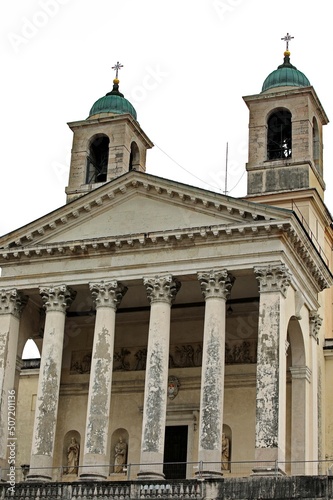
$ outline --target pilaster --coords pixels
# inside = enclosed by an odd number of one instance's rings
[[[320,439],[323,431],[321,427],[323,418],[322,413],[323,410],[321,401],[323,388],[321,384],[320,368],[318,362],[318,350],[321,349],[320,344],[320,331],[323,321],[323,319],[318,312],[315,310],[310,312],[309,317],[310,345],[310,352],[312,376],[311,390],[310,393],[311,402],[310,402],[312,410],[310,430],[310,445],[311,455],[310,459],[314,461],[311,465],[311,469],[310,473],[314,474],[318,474],[318,462],[315,462],[320,458],[319,451],[322,446]]]
[[[307,427],[308,423],[309,394],[308,387],[311,381],[312,375],[310,368],[306,366],[291,366],[290,371],[292,380],[291,409],[291,427],[292,431],[291,438],[291,475],[309,474],[307,467],[312,465],[308,461],[307,451],[309,447]]]

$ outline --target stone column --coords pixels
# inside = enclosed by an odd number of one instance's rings
[[[171,275],[157,276],[153,278],[144,278],[144,282],[151,305],[145,383],[141,451],[141,469],[137,476],[141,479],[153,479],[164,478],[163,469],[164,445],[166,413],[169,354],[170,326],[171,306],[180,287],[180,282]]]
[[[198,278],[200,282],[202,293],[205,299],[205,311],[203,341],[203,351],[201,381],[200,408],[199,433],[199,460],[202,464],[202,469],[198,474],[202,477],[222,477],[221,465],[223,417],[224,389],[225,357],[226,317],[226,301],[229,295],[235,278],[226,269],[199,273]]]
[[[127,290],[125,286],[115,280],[107,282],[90,283],[90,288],[96,307],[96,315],[89,387],[83,464],[80,475],[81,479],[100,480],[106,479],[109,474],[109,469],[108,465],[110,460],[107,454],[112,378],[114,347],[116,310]]]
[[[1,289],[0,292],[0,480],[8,480],[8,477],[1,478],[1,468],[8,468],[8,463],[6,457],[10,438],[15,438],[15,430],[7,429],[12,427],[10,417],[15,421],[16,416],[15,409],[17,406],[17,395],[15,391],[15,377],[20,315],[26,302],[26,298],[15,289]],[[13,408],[13,412],[9,413],[8,410],[9,406]]]
[[[284,264],[279,263],[260,267],[254,268],[260,291],[256,383],[256,439],[255,460],[262,463],[255,468],[254,472],[260,474],[269,474],[274,473],[274,461],[285,461],[285,435],[286,415],[285,411],[286,385],[286,344],[287,326],[284,311],[285,299],[291,279],[291,275]]]
[[[30,471],[27,477],[28,481],[47,481],[52,480],[52,472],[55,436],[57,420],[58,405],[60,382],[65,324],[66,311],[75,297],[75,292],[65,285],[61,285],[49,288],[40,286],[40,291],[46,312],[43,343],[38,386],[32,446],[32,451],[30,463]]]

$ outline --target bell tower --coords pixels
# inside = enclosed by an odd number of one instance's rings
[[[119,90],[118,72],[123,66],[118,62],[113,68],[116,72],[116,76],[113,82],[113,89],[94,103],[86,120],[67,123],[74,133],[73,138],[68,187],[66,187],[67,203],[80,196],[98,187],[102,184],[133,170],[145,172],[146,168],[146,151],[154,145],[138,124],[136,111],[132,105]]]
[[[260,94],[242,97],[249,108],[249,144],[247,169],[248,177],[246,199],[253,201],[295,210],[303,221],[310,227],[314,234],[318,233],[318,220],[324,228],[328,222],[327,210],[324,204],[325,184],[323,174],[323,126],[328,123],[328,119],[316,93],[306,76],[290,63],[289,41],[293,38],[288,34],[281,39],[287,43],[283,62],[278,68],[268,75],[263,84]]]

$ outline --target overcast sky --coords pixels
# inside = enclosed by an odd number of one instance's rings
[[[140,125],[156,146],[148,152],[146,172],[223,193],[225,188],[225,150],[228,142],[229,154],[227,190],[231,196],[246,195],[245,163],[247,159],[248,111],[242,96],[260,92],[263,81],[283,60],[284,42],[280,40],[288,31],[294,38],[290,45],[292,63],[306,75],[314,87],[329,118],[333,118],[333,107],[331,71],[332,49],[332,28],[330,4],[327,0],[294,0],[273,2],[262,0],[2,0],[0,6],[2,54],[1,101],[1,212],[0,235],[9,232],[65,204],[65,188],[67,184],[72,134],[66,122],[85,119],[93,103],[111,89],[114,73],[111,68],[119,60],[124,66],[119,75],[120,89],[136,108]],[[324,172],[327,185],[326,200],[329,210],[333,213],[333,131],[330,123],[325,128]]]

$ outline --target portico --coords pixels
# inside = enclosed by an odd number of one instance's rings
[[[172,479],[172,457],[182,457],[176,478],[218,480],[225,474],[236,474],[233,463],[248,463],[246,474],[306,474],[315,470],[303,464],[318,460],[323,439],[323,408],[318,404],[324,367],[323,346],[325,334],[331,330],[330,312],[333,277],[330,270],[332,241],[331,220],[323,201],[324,186],[321,149],[322,127],[328,119],[306,77],[299,78],[300,86],[289,88],[284,75],[299,73],[291,64],[289,51],[281,67],[266,79],[261,94],[244,98],[250,110],[248,181],[248,195],[243,200],[146,173],[146,152],[153,145],[138,123],[135,109],[119,90],[119,80],[115,77],[112,90],[93,104],[88,119],[69,123],[74,135],[66,205],[1,238],[0,250],[1,280],[0,333],[1,444],[5,446],[7,437],[5,395],[11,389],[22,395],[18,415],[19,446],[17,460],[28,468],[27,482],[123,481],[130,468],[137,481],[151,482]],[[17,383],[23,344],[31,337],[41,346],[40,369],[25,373],[25,384]],[[181,444],[183,453],[178,453],[172,430]],[[5,469],[7,457],[2,451],[1,466]]]
[[[185,422],[190,426],[193,441],[188,449],[187,461],[203,462],[204,468],[199,472],[207,477],[221,477],[222,426],[226,423],[232,430],[232,460],[240,460],[244,451],[238,442],[257,439],[256,448],[248,448],[246,458],[268,466],[276,460],[283,461],[286,457],[286,412],[280,408],[286,391],[287,378],[275,375],[286,369],[287,318],[302,306],[295,291],[297,279],[283,263],[274,261],[254,268],[224,268],[183,274],[175,262],[167,274],[145,276],[134,280],[123,273],[108,279],[39,289],[40,303],[46,308],[45,326],[51,333],[57,330],[62,338],[57,352],[46,335],[44,342],[39,380],[41,394],[51,394],[50,381],[51,358],[58,367],[61,362],[61,381],[54,384],[59,406],[53,408],[54,435],[58,437],[48,452],[49,468],[41,467],[42,453],[32,452],[28,480],[50,480],[64,453],[66,435],[75,432],[80,438],[80,477],[101,480],[112,477],[114,453],[111,445],[116,432],[127,436],[127,462],[141,464],[137,469],[138,478],[163,477],[164,433],[168,414],[172,414],[174,424]],[[38,395],[40,406],[36,413],[34,442],[43,443],[43,429],[50,427],[51,414],[41,410],[48,403]],[[236,402],[233,396],[243,389],[235,371],[236,366],[248,377],[246,405],[252,410],[241,418],[241,401]],[[174,400],[169,398],[167,390],[169,375],[176,376],[181,384]],[[307,384],[299,386],[300,369],[296,366],[289,371],[302,394],[308,394]],[[272,381],[271,389],[266,393],[262,383],[269,376]],[[277,346],[276,352],[266,348],[267,338]],[[245,436],[242,430],[248,418],[252,423]],[[309,374],[314,370],[307,361],[304,369]],[[276,431],[274,443],[270,440],[274,423]],[[297,408],[289,408],[293,419],[298,413]],[[57,306],[48,299],[50,293],[56,297]],[[267,331],[273,325],[277,325],[273,336]],[[299,444],[295,436],[292,451]],[[265,360],[267,356],[273,356],[268,365]],[[56,309],[48,311],[49,303]],[[271,419],[272,412],[277,416]]]

